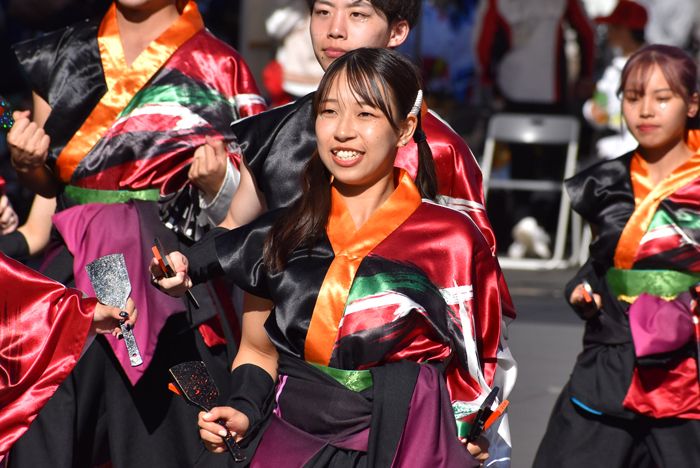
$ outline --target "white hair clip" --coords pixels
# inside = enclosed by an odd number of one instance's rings
[[[422,105],[423,94],[422,90],[418,90],[418,91],[415,103],[410,112],[410,113],[416,115],[417,117],[420,113]]]

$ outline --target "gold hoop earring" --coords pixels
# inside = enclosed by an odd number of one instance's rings
[[[329,185],[332,185],[334,181],[334,175],[331,174],[330,176]]]

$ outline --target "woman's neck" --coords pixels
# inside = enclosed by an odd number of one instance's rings
[[[656,186],[675,170],[691,158],[695,154],[688,146],[682,136],[659,148],[645,148],[640,146],[638,149],[639,154],[646,160],[649,169],[652,185]]]
[[[347,207],[356,229],[359,230],[369,219],[389,198],[395,189],[395,184],[393,174],[368,188],[349,185],[345,185],[341,183],[335,182],[334,186],[343,200]]]
[[[127,67],[131,66],[141,53],[148,48],[150,44],[171,26],[180,16],[175,3],[169,4],[154,11],[134,9],[121,6],[117,2],[117,22]]]

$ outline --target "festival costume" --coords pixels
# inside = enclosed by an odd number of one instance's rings
[[[389,198],[358,231],[342,199],[333,187],[331,212],[326,232],[308,251],[305,245],[292,254],[283,272],[270,275],[262,263],[262,247],[269,230],[283,210],[272,210],[244,227],[224,233],[193,247],[186,255],[190,260],[190,275],[195,283],[223,273],[247,292],[274,301],[275,307],[264,328],[281,355],[275,413],[267,429],[284,436],[263,435],[252,466],[322,466],[344,455],[334,453],[341,447],[370,456],[387,448],[374,446],[372,440],[381,430],[367,432],[373,410],[364,391],[371,392],[374,373],[388,364],[409,361],[413,363],[443,363],[446,388],[438,389],[439,372],[421,370],[403,382],[410,389],[406,404],[430,386],[431,411],[408,411],[403,446],[396,450],[396,466],[468,466],[456,435],[453,413],[445,415],[439,395],[450,401],[457,416],[465,404],[481,402],[492,385],[499,385],[508,396],[515,377],[514,363],[503,338],[497,267],[488,245],[468,216],[446,207],[422,201],[407,171],[395,168],[397,187]],[[509,440],[506,422],[489,432],[495,466],[509,466]],[[436,436],[437,446],[416,441],[412,415],[437,431],[418,430],[419,438]],[[303,456],[283,440],[298,435],[304,442]],[[426,453],[421,459],[405,459],[419,444]],[[316,409],[301,403],[306,395],[318,402]],[[445,454],[443,465],[435,455],[443,449]],[[292,465],[279,461],[295,455]],[[331,395],[337,395],[336,401],[324,400]],[[323,420],[337,421],[328,426]]]
[[[180,249],[200,237],[205,228],[199,219],[199,192],[187,182],[187,174],[195,149],[205,143],[205,136],[232,142],[227,147],[230,164],[237,168],[240,158],[230,124],[235,118],[248,116],[265,109],[251,74],[238,54],[205,30],[195,3],[190,1],[179,18],[127,68],[121,46],[114,4],[100,23],[87,22],[15,47],[17,55],[35,84],[35,91],[53,107],[45,128],[51,139],[54,173],[66,186],[53,221],[62,239],[47,251],[43,272],[63,282],[73,281],[82,291],[93,292],[83,265],[106,254],[123,253],[140,313],[139,326],[134,331],[145,364],[131,368],[124,344],[110,337],[97,341],[28,432],[39,438],[55,433],[45,454],[25,437],[18,444],[9,462],[19,465],[88,466],[104,455],[116,466],[169,466],[187,462],[200,445],[190,423],[198,411],[173,400],[168,388],[167,366],[194,359],[211,359],[210,368],[219,367],[225,383],[228,367],[222,323],[237,327],[237,318],[222,284],[203,285],[193,292],[202,307],[196,311],[181,300],[167,297],[150,287],[148,272],[154,236],[159,238],[168,251]],[[81,429],[74,435],[72,430],[55,431],[56,421]],[[227,334],[229,353],[236,349],[232,333]],[[98,406],[101,419],[92,421],[88,414]],[[115,447],[125,447],[128,443],[133,449],[116,453]],[[112,452],[107,454],[99,444],[108,445]]]
[[[700,452],[695,442],[700,435],[700,392],[694,348],[694,333],[680,337],[675,346],[665,346],[662,341],[677,334],[684,322],[665,320],[654,326],[654,315],[662,309],[677,308],[691,321],[687,288],[700,281],[700,242],[698,199],[700,192],[700,153],[695,155],[653,188],[646,161],[636,153],[629,153],[616,159],[600,163],[567,180],[566,186],[575,210],[591,223],[599,227],[599,237],[590,245],[591,258],[566,288],[567,298],[584,278],[602,298],[604,304],[599,314],[587,320],[583,353],[579,356],[570,380],[557,402],[534,466],[538,467],[561,466],[647,466],[638,461],[633,465],[629,458],[647,450],[657,466],[700,466]],[[698,134],[690,133],[689,146],[697,149]],[[648,319],[646,330],[640,328],[639,313]]]
[[[264,195],[269,210],[286,206],[301,194],[300,175],[309,158],[317,149],[313,111],[314,92],[294,102],[266,112],[260,115],[235,122],[232,127],[247,162],[259,188]],[[467,214],[472,218],[488,242],[492,251],[496,251],[495,238],[485,211],[481,171],[466,143],[442,120],[423,106],[421,124],[434,158],[438,184],[438,195],[441,202]],[[416,177],[418,165],[418,147],[414,140],[398,150],[395,166],[406,169],[412,178]],[[515,314],[505,281],[501,276],[500,280],[501,286],[502,304],[506,316],[514,318]]]
[[[0,253],[0,275],[4,284],[0,294],[3,307],[0,323],[0,462],[15,440],[25,432],[36,415],[77,362],[89,333],[97,300],[93,298],[84,298],[80,291],[70,289],[43,276]]]

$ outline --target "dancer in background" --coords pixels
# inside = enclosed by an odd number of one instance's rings
[[[557,401],[534,464],[535,468],[604,466],[612,468],[681,467],[700,466],[700,396],[693,316],[697,311],[687,290],[700,281],[700,210],[698,203],[700,188],[697,69],[691,57],[675,47],[655,45],[645,47],[632,55],[623,69],[620,87],[624,120],[639,144],[637,150],[588,168],[565,182],[574,209],[592,225],[595,238],[590,247],[591,258],[565,289],[574,311],[586,321],[584,346],[569,381]],[[593,291],[586,291],[585,279]]]
[[[644,45],[644,28],[647,22],[647,13],[645,8],[636,2],[625,0],[620,0],[617,6],[609,16],[596,18],[596,22],[607,26],[607,33],[608,43],[615,55],[596,84],[596,90],[593,97],[585,102],[582,111],[588,123],[600,130],[606,129],[615,133],[599,139],[596,143],[597,156],[607,159],[612,159],[635,149],[638,144],[622,120],[621,105],[621,96],[617,95],[623,67],[631,55]]]
[[[265,109],[251,74],[239,54],[206,31],[196,3],[173,0],[116,1],[101,21],[85,22],[14,47],[33,84],[36,95],[34,123],[26,112],[15,112],[15,123],[8,137],[13,163],[22,181],[46,197],[46,204],[57,203],[58,211],[52,218],[61,239],[55,239],[45,257],[44,274],[85,291],[89,282],[83,265],[106,254],[123,253],[132,278],[132,295],[139,305],[142,325],[135,332],[145,364],[133,368],[122,344],[110,339],[97,339],[24,436],[17,442],[9,459],[10,466],[92,467],[110,461],[115,468],[191,465],[201,445],[189,430],[197,412],[167,390],[169,367],[184,360],[205,360],[214,372],[219,368],[223,391],[235,349],[235,335],[223,341],[227,321],[234,326],[237,320],[228,293],[217,285],[204,285],[193,291],[200,305],[198,310],[181,300],[168,299],[151,287],[145,274],[155,236],[171,251],[194,242],[210,223],[200,215],[202,192],[215,195],[222,179],[238,180],[238,152],[230,122]],[[226,142],[215,186],[200,179],[196,188],[189,182],[192,173],[199,171],[207,137]],[[210,201],[221,204],[225,217],[232,195],[221,194]]]

